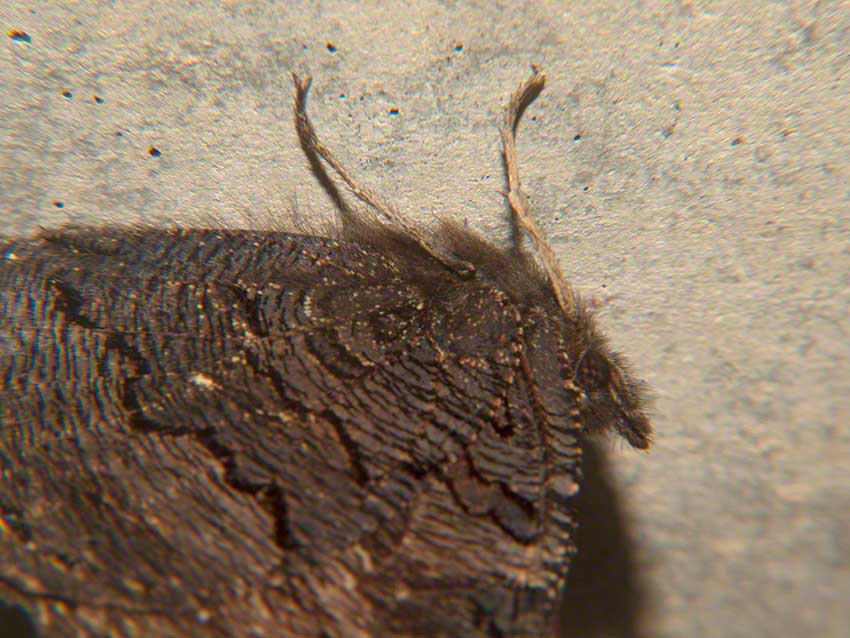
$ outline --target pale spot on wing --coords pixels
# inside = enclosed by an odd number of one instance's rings
[[[549,482],[552,489],[563,497],[571,497],[578,493],[579,489],[579,485],[573,476],[568,474],[552,475],[549,480]]]
[[[208,376],[202,373],[197,373],[190,377],[189,381],[199,387],[210,390],[214,389],[219,390],[222,388],[216,383]]]

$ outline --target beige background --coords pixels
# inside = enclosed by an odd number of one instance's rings
[[[303,218],[327,217],[331,207],[309,171],[292,131],[290,69],[314,74],[311,112],[326,141],[364,182],[377,188],[408,214],[426,223],[436,214],[462,217],[494,241],[507,237],[496,123],[501,105],[533,63],[548,71],[550,86],[526,114],[519,139],[524,179],[542,229],[551,238],[570,279],[600,309],[603,326],[655,391],[656,446],[648,456],[607,444],[614,488],[626,517],[637,591],[634,621],[587,631],[587,635],[756,637],[845,636],[850,622],[850,180],[850,9],[847,2],[419,2],[385,6],[347,2],[0,2],[0,233],[23,233],[68,222],[193,222],[263,225],[294,204]],[[13,27],[31,35],[29,44],[6,36]]]

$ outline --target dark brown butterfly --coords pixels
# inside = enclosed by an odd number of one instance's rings
[[[518,239],[509,250],[500,250],[458,224],[447,222],[431,233],[412,226],[374,193],[359,186],[316,136],[304,109],[309,83],[296,79],[296,124],[304,151],[340,209],[340,236],[324,237],[251,230],[70,228],[0,243],[0,599],[23,608],[42,636],[291,636],[296,637],[539,636],[546,634],[575,549],[575,497],[581,486],[581,437],[613,430],[638,449],[649,447],[651,428],[641,406],[641,392],[560,274],[553,252],[530,217],[519,183],[514,133],[521,113],[543,88],[546,77],[536,73],[511,97],[501,129],[510,203]],[[334,187],[321,162],[330,166],[359,204],[353,207]]]

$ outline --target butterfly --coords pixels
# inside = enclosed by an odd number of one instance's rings
[[[535,71],[509,99],[500,128],[515,242],[498,248],[459,223],[443,220],[435,230],[416,227],[375,192],[359,185],[318,137],[305,110],[310,81],[295,77],[295,125],[306,157],[336,204],[341,228],[326,236],[258,230],[68,227],[0,241],[0,597],[22,608],[44,636],[498,637],[546,635],[575,552],[575,499],[582,485],[581,441],[607,431],[621,436],[636,449],[649,448],[652,430],[644,406],[644,389],[598,331],[592,315],[568,285],[552,250],[533,220],[519,180],[515,133],[523,111],[545,86],[545,75]]]

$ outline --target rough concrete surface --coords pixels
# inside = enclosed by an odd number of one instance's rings
[[[617,499],[622,502],[633,565],[635,622],[585,635],[662,636],[846,636],[850,622],[850,241],[850,6],[845,2],[417,2],[401,4],[338,2],[0,2],[0,234],[24,233],[69,222],[266,225],[294,206],[301,218],[330,217],[330,204],[308,169],[292,128],[290,69],[314,74],[311,113],[325,140],[356,175],[424,224],[437,215],[461,217],[494,241],[508,236],[497,125],[501,105],[534,63],[549,73],[549,86],[527,112],[519,133],[523,179],[542,229],[552,240],[569,278],[601,312],[602,325],[654,390],[655,447],[644,456],[610,444],[604,446]]]

